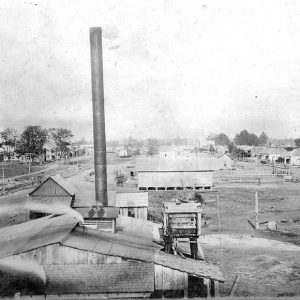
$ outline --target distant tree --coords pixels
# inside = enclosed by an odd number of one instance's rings
[[[124,145],[126,149],[132,150],[134,152],[140,152],[141,147],[143,146],[143,142],[139,140],[135,139],[131,137],[129,137],[127,141],[125,141]]]
[[[242,130],[240,133],[236,134],[235,139],[234,137],[234,142],[238,145],[242,145],[257,146],[259,143],[258,137],[253,133],[250,134],[247,130]]]
[[[268,135],[263,131],[258,138],[258,141],[259,145],[263,145],[263,146],[267,144],[268,140]]]
[[[297,148],[300,147],[300,138],[296,139],[294,141]]]
[[[15,129],[11,128],[8,128],[3,131],[0,132],[0,135],[5,145],[14,146],[15,146],[16,142],[18,138],[18,133]]]
[[[234,156],[238,155],[239,150],[233,142],[231,142],[230,144],[229,142],[228,149],[229,153],[233,155]]]
[[[148,139],[147,145],[148,151],[148,155],[152,156],[158,154],[159,152],[159,141],[156,139]]]
[[[68,151],[68,147],[71,143],[71,142],[73,135],[72,131],[68,129],[62,128],[51,128],[49,131],[51,137],[55,143],[58,151],[61,152],[66,152]]]
[[[64,163],[66,163],[67,157],[70,151],[68,147],[70,144],[71,146],[71,142],[73,135],[72,131],[68,129],[62,128],[51,128],[49,131],[51,137],[55,143],[56,145],[56,150],[62,155],[63,153],[64,159]]]
[[[17,145],[17,152],[21,154],[30,153],[32,153],[37,155],[41,155],[43,152],[43,147],[48,138],[48,134],[47,130],[42,128],[39,126],[26,126],[24,130],[21,135],[19,143]]]
[[[221,133],[217,135],[216,136],[214,140],[216,145],[227,146],[229,145],[230,141],[227,135],[223,133]]]

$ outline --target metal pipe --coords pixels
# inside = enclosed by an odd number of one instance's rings
[[[99,27],[90,27],[90,44],[91,66],[92,95],[93,111],[93,126],[94,148],[94,157],[95,179],[95,197],[96,205],[106,207],[108,206],[107,188],[107,176],[106,153],[105,119],[104,102],[103,66],[102,53],[102,29]]]

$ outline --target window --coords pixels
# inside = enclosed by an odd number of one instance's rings
[[[128,208],[128,215],[129,217],[133,217],[134,219],[135,215],[134,208]]]

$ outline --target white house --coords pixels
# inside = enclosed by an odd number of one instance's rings
[[[283,148],[270,148],[268,152],[268,158],[270,162],[274,162],[278,160],[280,158],[284,159],[284,163],[285,161],[286,163],[289,158],[289,152],[287,151]]]
[[[232,169],[232,166],[233,162],[231,158],[227,153],[224,153],[222,154],[217,157],[220,167],[221,170],[226,169]]]

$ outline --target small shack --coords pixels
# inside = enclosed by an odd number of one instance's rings
[[[40,217],[45,215],[45,213],[38,213],[39,208],[38,204],[43,205],[51,205],[71,207],[73,202],[75,201],[75,197],[76,191],[74,187],[68,182],[59,175],[57,175],[49,177],[45,180],[31,192],[29,194],[29,199],[32,204],[36,204],[36,208],[35,212],[30,212],[30,218],[32,219]]]
[[[217,158],[219,162],[219,166],[220,170],[231,170],[232,168],[232,166],[233,162],[231,158],[227,153],[224,153],[218,156],[217,157]]]
[[[148,206],[148,192],[125,192],[121,193],[116,193],[116,202],[115,206],[119,208],[120,215],[132,217],[147,220]]]
[[[136,168],[138,175],[138,186],[139,190],[172,190],[195,189],[211,189],[213,186],[213,171],[218,169],[219,163],[216,158],[179,159],[163,158],[149,158],[147,159],[140,159],[136,161]]]

